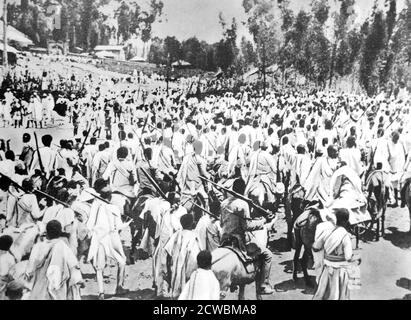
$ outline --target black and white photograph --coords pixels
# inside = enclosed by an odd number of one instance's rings
[[[411,300],[411,70],[411,0],[0,0],[0,300],[127,300],[150,301],[149,313],[160,320],[164,316],[183,318],[196,315],[261,315],[259,300]],[[191,300],[196,300],[196,308],[182,307]]]

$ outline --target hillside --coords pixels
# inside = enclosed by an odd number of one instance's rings
[[[69,41],[70,48],[80,48],[88,50],[98,45],[103,45],[123,43],[130,39],[140,39],[146,43],[151,37],[152,24],[162,15],[163,4],[161,0],[82,0],[73,1],[67,0],[21,0],[21,5],[17,2],[8,5],[8,23],[30,37],[38,46],[46,46],[48,39],[59,41]]]

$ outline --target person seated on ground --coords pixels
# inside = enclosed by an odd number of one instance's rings
[[[190,280],[186,283],[178,300],[219,300],[220,296],[220,285],[214,273],[211,269],[212,265],[212,254],[208,251],[201,251],[197,256],[197,263],[198,269],[194,271],[191,275]]]

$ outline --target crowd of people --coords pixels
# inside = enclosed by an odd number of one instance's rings
[[[229,248],[255,265],[258,295],[269,295],[274,292],[270,277],[272,255],[266,238],[257,235],[274,233],[279,212],[297,192],[303,192],[304,213],[292,220],[294,231],[308,223],[315,214],[320,214],[322,220],[316,227],[312,249],[316,260],[318,285],[314,299],[350,299],[350,266],[360,260],[353,252],[350,226],[372,220],[367,208],[369,181],[374,174],[382,174],[385,187],[389,188],[390,206],[405,206],[405,193],[411,174],[409,152],[411,145],[409,97],[399,99],[382,95],[375,97],[319,91],[267,90],[267,94],[245,88],[239,94],[227,93],[223,96],[187,97],[189,84],[168,90],[163,87],[143,90],[133,81],[122,86],[113,79],[101,77],[59,78],[43,76],[35,88],[22,88],[31,80],[26,76],[11,78],[3,84],[4,92],[0,113],[3,126],[21,128],[23,148],[18,150],[4,140],[0,147],[0,299],[80,299],[84,285],[80,260],[91,264],[95,270],[99,299],[105,299],[103,271],[113,259],[118,265],[116,295],[126,295],[126,265],[136,263],[136,248],[143,250],[153,261],[153,283],[157,296],[175,299],[220,299],[223,287],[221,274],[212,271],[214,253],[222,247]],[[25,128],[46,128],[58,121],[73,124],[73,132],[67,131],[66,138],[59,141],[38,129],[39,136],[24,132]],[[124,233],[130,231],[132,239],[129,257],[125,252]],[[64,83],[73,89],[68,95],[58,85]]]

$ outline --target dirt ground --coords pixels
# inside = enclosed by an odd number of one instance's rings
[[[411,299],[411,272],[410,268],[411,262],[411,236],[408,232],[409,220],[408,209],[396,209],[387,209],[386,236],[378,242],[371,240],[372,234],[364,235],[365,241],[361,241],[359,251],[362,259],[361,270],[361,279],[362,285],[361,289],[352,292],[352,300],[378,300]],[[311,300],[315,289],[305,287],[301,272],[296,283],[292,280],[292,261],[294,252],[286,249],[286,224],[284,219],[280,219],[276,226],[277,232],[270,245],[273,253],[273,259],[271,273],[271,282],[275,289],[275,293],[269,296],[263,296],[263,300]],[[106,269],[105,273],[106,287],[106,298],[115,300],[120,299],[128,299],[143,300],[156,298],[152,289],[152,258],[144,261],[137,261],[135,265],[127,265],[126,270],[127,275],[125,287],[131,291],[123,297],[114,297],[116,267],[112,266]],[[86,287],[83,292],[83,299],[96,299],[98,292],[93,270],[90,265],[82,264],[82,269],[86,283]],[[255,299],[255,286],[250,284],[246,289],[246,299],[251,300]],[[238,292],[228,294],[226,299],[237,299]],[[309,270],[310,275],[314,278],[313,270]]]

